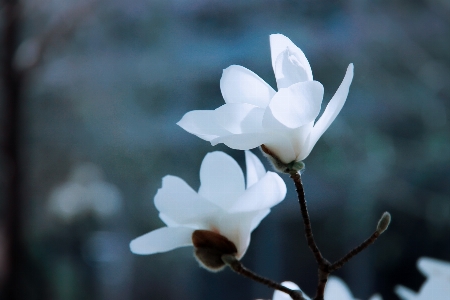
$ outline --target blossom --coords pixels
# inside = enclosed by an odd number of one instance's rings
[[[242,258],[249,245],[251,233],[269,212],[271,207],[283,200],[286,194],[286,187],[284,181],[274,172],[266,172],[260,160],[250,151],[245,151],[247,178],[246,186],[243,173],[236,161],[223,152],[212,152],[206,155],[201,165],[200,172],[200,187],[197,193],[179,177],[168,175],[163,178],[163,182],[154,199],[155,205],[159,212],[159,217],[167,226],[154,230],[131,241],[130,246],[131,251],[136,254],[152,254],[160,252],[165,252],[180,247],[193,245],[195,249],[195,256],[204,267],[211,270],[219,270],[224,266],[220,255],[227,254],[232,254],[238,259]]]
[[[327,283],[325,290],[324,297],[325,300],[356,300],[343,280],[337,277],[330,276]],[[280,291],[275,291],[273,298],[273,300],[291,300],[290,296]],[[282,285],[287,287],[293,290],[301,290],[296,284],[292,282],[287,281],[282,283]],[[378,295],[374,295],[368,300],[382,300],[382,298]],[[310,298],[304,295],[305,300],[310,300]]]
[[[420,289],[418,293],[416,293],[405,287],[401,286],[396,286],[396,292],[399,297],[404,300],[427,300],[431,299],[436,300],[446,300],[450,299],[450,262],[447,262],[431,258],[423,257],[418,260],[417,267],[427,278],[427,279]]]
[[[90,163],[84,163],[77,166],[71,171],[70,178],[64,183],[53,189],[50,195],[48,205],[49,210],[57,216],[67,222],[71,222],[77,218],[92,213],[97,217],[104,218],[112,217],[120,211],[122,204],[122,197],[120,192],[116,186],[105,181],[103,177],[102,171],[97,165]]]
[[[303,52],[288,38],[280,34],[272,34],[270,38],[272,64],[277,83],[278,93],[257,75],[251,71],[241,66],[233,65],[224,70],[220,82],[220,87],[225,104],[214,110],[197,110],[186,113],[177,124],[187,131],[205,140],[210,141],[212,145],[223,143],[232,149],[247,150],[264,145],[267,153],[283,164],[305,160],[318,140],[334,120],[346,101],[353,75],[353,64],[349,65],[344,79],[319,119],[315,121],[320,112],[324,89],[320,82],[314,81],[310,65]]]

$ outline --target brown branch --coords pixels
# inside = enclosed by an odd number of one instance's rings
[[[269,287],[283,292],[289,295],[292,299],[297,300],[305,300],[301,292],[299,291],[292,290],[282,285],[267,278],[258,275],[244,267],[241,262],[232,255],[222,255],[222,259],[231,269],[237,273],[255,281],[265,285]]]
[[[365,249],[370,245],[374,243],[381,234],[379,231],[375,231],[370,237],[358,246],[356,247],[343,257],[339,260],[332,264],[330,268],[330,272],[332,272],[339,269],[340,268],[352,258],[361,252]]]
[[[304,191],[300,174],[296,171],[290,172],[290,176],[293,180],[295,184],[305,229],[305,234],[309,248],[311,249],[318,265],[318,284],[314,300],[324,300],[324,292],[329,275],[334,271],[340,268],[352,258],[359,253],[375,242],[378,237],[387,229],[391,220],[391,216],[388,212],[384,212],[378,223],[376,231],[370,237],[339,260],[332,264],[331,264],[324,258],[315,242],[312,231],[311,223],[309,218]]]
[[[309,217],[304,191],[300,175],[298,172],[291,172],[289,176],[293,179],[296,189],[297,193],[304,224],[305,230],[305,234],[309,248],[310,248],[316,260],[319,265],[329,265],[329,263],[322,255],[315,241],[313,236],[311,223]]]
[[[328,271],[323,271],[319,266],[318,275],[318,285],[316,291],[316,295],[314,299],[315,300],[324,300],[324,293],[328,278],[331,272],[327,270]]]

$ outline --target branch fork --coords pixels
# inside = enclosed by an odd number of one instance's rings
[[[314,239],[313,233],[308,211],[302,182],[300,174],[296,171],[290,172],[290,176],[293,180],[296,188],[305,230],[305,234],[309,248],[313,254],[318,265],[318,284],[314,300],[323,300],[325,288],[329,275],[333,272],[339,269],[352,258],[361,252],[376,241],[379,236],[386,230],[390,222],[391,218],[390,214],[387,212],[383,213],[383,214],[379,221],[375,232],[366,240],[358,246],[353,249],[347,254],[336,262],[331,263],[323,257]]]

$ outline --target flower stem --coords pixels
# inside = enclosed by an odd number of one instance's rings
[[[309,248],[310,248],[316,260],[319,265],[324,264],[329,264],[327,260],[323,257],[315,241],[313,236],[311,223],[309,217],[303,186],[299,172],[290,172],[290,176],[293,180],[296,187],[297,194],[305,229],[305,234]]]
[[[260,276],[246,268],[242,264],[235,256],[231,255],[222,255],[222,259],[231,269],[237,273],[269,287],[283,292],[289,295],[292,299],[297,300],[305,300],[301,292],[299,291],[292,290],[282,285],[267,278]]]

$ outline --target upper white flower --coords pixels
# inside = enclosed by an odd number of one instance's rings
[[[211,152],[205,156],[200,169],[200,180],[201,184],[198,193],[189,187],[183,179],[174,176],[168,175],[163,178],[163,182],[154,199],[155,205],[160,212],[159,217],[168,226],[154,230],[131,241],[130,246],[131,251],[136,254],[151,254],[168,251],[180,247],[193,245],[193,233],[197,230],[204,230],[226,238],[236,246],[236,252],[235,256],[239,259],[243,256],[249,245],[251,233],[269,212],[271,207],[283,200],[286,194],[286,187],[284,181],[274,172],[266,172],[260,160],[251,151],[246,151],[247,184],[245,185],[243,172],[234,159],[222,152]]]
[[[351,292],[343,280],[337,277],[330,276],[327,283],[325,290],[324,297],[325,300],[357,300],[353,296]],[[279,291],[275,291],[273,298],[273,300],[291,300],[290,296],[283,292]],[[293,290],[301,290],[296,284],[292,282],[286,281],[281,284]],[[382,300],[381,296],[377,295],[373,295],[369,300]],[[305,295],[303,295],[306,300],[310,300],[310,298]]]
[[[417,267],[427,278],[427,279],[417,294],[406,287],[400,286],[396,286],[396,292],[399,297],[404,300],[450,300],[450,263],[432,258],[423,257],[418,260]]]
[[[221,91],[226,104],[214,110],[199,110],[186,113],[177,124],[187,131],[205,140],[210,141],[212,145],[223,143],[233,149],[246,150],[254,148],[264,144],[280,160],[286,164],[296,161],[301,161],[307,157],[320,137],[334,120],[344,104],[346,100],[353,77],[353,64],[349,65],[345,76],[340,86],[330,101],[320,118],[315,122],[320,111],[324,90],[321,83],[314,81],[310,65],[303,52],[286,37],[280,34],[275,34],[270,36],[272,64],[277,82],[278,93],[257,75],[251,71],[241,66],[233,65],[224,70],[220,83]]]

